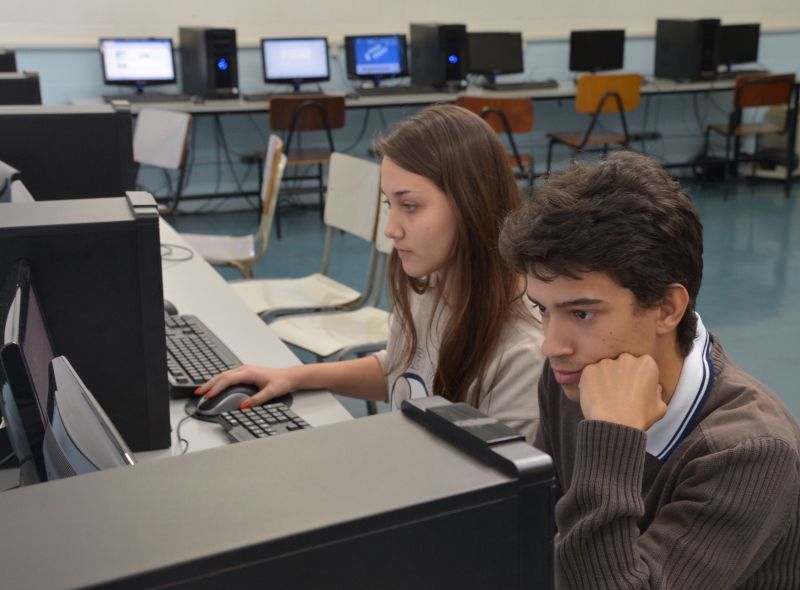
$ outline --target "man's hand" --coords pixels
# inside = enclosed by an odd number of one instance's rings
[[[666,414],[667,407],[661,396],[662,388],[659,384],[659,374],[658,367],[654,359],[648,355],[636,357],[624,352],[616,359],[605,359],[595,364],[586,366],[582,372],[579,384],[581,409],[586,420],[600,420],[624,425],[646,431]]]

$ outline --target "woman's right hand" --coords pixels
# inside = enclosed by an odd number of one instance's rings
[[[218,374],[196,390],[195,394],[207,397],[213,397],[231,386],[243,383],[252,384],[259,388],[259,392],[254,395],[246,402],[252,407],[260,405],[272,399],[283,395],[296,389],[293,378],[294,368],[284,369],[275,369],[244,365],[237,368]]]

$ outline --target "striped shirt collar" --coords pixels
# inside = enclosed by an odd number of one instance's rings
[[[714,381],[712,361],[710,355],[712,345],[709,334],[698,315],[697,331],[691,352],[685,359],[679,380],[674,394],[668,405],[666,415],[648,430],[646,451],[663,463],[690,431],[699,413],[706,401]]]

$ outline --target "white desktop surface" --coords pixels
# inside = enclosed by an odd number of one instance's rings
[[[162,247],[162,256],[177,259],[187,258],[192,251],[192,258],[184,261],[162,261],[162,268],[164,297],[175,305],[180,314],[197,316],[216,336],[220,338],[243,363],[278,368],[284,368],[301,364],[299,360],[259,317],[235,293],[221,276],[193,250],[165,220],[160,219],[161,243],[182,246],[169,253]],[[292,409],[313,427],[351,419],[351,415],[328,391],[294,392]],[[181,426],[181,436],[189,441],[188,453],[231,443],[231,439],[219,425],[190,419]],[[170,418],[172,427],[171,448],[162,450],[136,453],[137,460],[144,461],[180,454],[176,433],[178,422],[186,416],[184,409],[185,400],[170,400]]]

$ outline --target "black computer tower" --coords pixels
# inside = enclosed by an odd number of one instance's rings
[[[0,72],[12,73],[17,71],[16,59],[14,50],[8,50],[0,49]]]
[[[0,73],[0,105],[42,105],[39,75],[37,72],[26,72],[22,73]]]
[[[14,263],[24,258],[29,264],[33,283],[57,353],[66,357],[134,452],[170,447],[170,428],[159,226],[159,217],[154,199],[148,193],[132,192],[126,197],[26,203],[0,203],[0,282],[4,281]]]
[[[468,38],[466,25],[425,23],[423,24],[410,24],[411,68],[411,84],[428,85],[442,88],[446,86],[460,86],[465,81],[468,70]]]
[[[655,77],[683,81],[715,80],[719,56],[721,36],[721,21],[717,19],[685,20],[674,20],[658,19],[657,23],[655,61]]]
[[[183,93],[209,98],[229,98],[239,96],[237,55],[236,34],[235,29],[192,28],[182,27],[179,30],[183,88]]]

